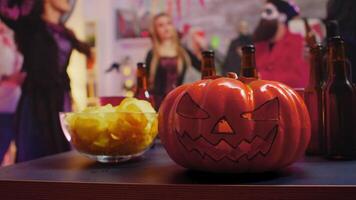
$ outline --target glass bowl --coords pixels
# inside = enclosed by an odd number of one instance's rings
[[[68,113],[60,113],[61,126],[67,139],[76,150],[90,158],[103,163],[115,163],[127,161],[140,156],[151,147],[158,132],[158,121],[156,113],[128,112],[70,112]]]

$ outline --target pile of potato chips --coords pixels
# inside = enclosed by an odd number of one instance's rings
[[[156,112],[149,102],[132,98],[125,98],[120,105],[114,107],[110,104],[105,106],[97,107],[90,107],[85,110],[84,111],[67,115],[66,120],[71,136],[72,143],[75,148],[81,152],[96,155],[133,155],[141,152],[151,145],[158,132],[158,121]]]

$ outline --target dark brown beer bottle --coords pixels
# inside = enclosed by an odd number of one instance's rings
[[[214,52],[213,50],[209,50],[207,51],[203,51],[202,54],[203,58],[202,62],[201,71],[202,75],[202,79],[208,79],[214,77],[216,77],[215,63],[214,58]]]
[[[242,47],[242,55],[241,66],[241,70],[240,74],[242,77],[249,78],[256,78],[257,80],[258,76],[256,67],[255,56],[255,47],[252,45],[247,45]]]
[[[333,37],[338,36],[340,35],[339,26],[338,22],[335,20],[329,20],[325,22],[326,28],[326,44],[328,40],[329,39]],[[324,82],[326,82],[328,78],[328,69],[327,64],[325,64],[327,66],[324,69]],[[325,62],[327,63],[328,56],[326,56],[326,60]]]
[[[137,63],[137,73],[136,71],[137,78],[137,82],[135,94],[134,96],[139,99],[149,101],[154,107],[154,101],[152,96],[149,92],[148,85],[148,75],[147,68],[145,63]]]
[[[310,117],[311,121],[311,137],[309,145],[307,149],[307,154],[312,155],[323,155],[325,151],[325,133],[324,129],[325,125],[324,116],[325,113],[323,97],[323,91],[324,85],[323,76],[324,60],[325,50],[321,44],[318,44],[310,48],[310,66],[309,83],[304,92],[304,99],[309,112]]]
[[[356,159],[356,133],[355,126],[356,122],[355,115],[355,95],[356,95],[348,75],[347,72],[347,62],[345,54],[344,42],[339,35],[328,39],[328,54],[327,52],[328,60],[327,64],[328,66],[328,77],[325,89],[326,126],[326,157],[334,159]]]

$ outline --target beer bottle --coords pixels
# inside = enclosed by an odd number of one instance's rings
[[[148,87],[148,76],[147,67],[145,63],[137,63],[137,73],[136,71],[137,78],[137,82],[135,94],[134,96],[139,99],[149,101],[154,107],[154,101],[152,96],[149,92]]]
[[[340,34],[338,21],[334,20],[329,20],[325,22],[326,28],[326,44],[327,46],[327,41],[331,38],[337,36],[341,35]],[[328,57],[326,55],[325,60],[325,68],[323,69],[324,71],[324,77],[323,75],[324,82],[326,82],[328,78],[328,71],[327,62]]]
[[[307,154],[314,155],[323,155],[325,151],[324,152],[325,134],[324,129],[325,125],[324,120],[324,114],[325,112],[323,98],[323,91],[324,83],[323,79],[324,57],[325,50],[321,44],[317,44],[310,48],[310,67],[309,82],[308,86],[304,89],[304,99],[309,112],[310,117],[311,121],[311,137],[309,145],[307,149]]]
[[[203,57],[202,62],[201,71],[202,75],[202,79],[208,79],[214,77],[216,77],[215,63],[214,58],[214,52],[213,50],[209,50],[207,51],[203,51],[202,54]]]
[[[338,21],[334,20],[330,20],[326,22],[327,38],[329,39],[336,36],[340,36],[340,30]],[[350,63],[348,62],[346,70],[347,74],[350,78],[350,79],[352,83],[352,71]],[[329,69],[324,70],[326,71],[325,74],[327,74],[327,70]],[[327,76],[328,75],[324,76],[327,77]]]
[[[325,89],[326,125],[326,157],[334,159],[356,159],[356,131],[355,126],[356,122],[355,117],[355,101],[356,95],[348,75],[347,72],[347,60],[345,56],[345,51],[344,42],[340,36],[336,36],[328,39],[328,54],[327,52],[328,60],[327,64],[328,66],[328,77]]]
[[[255,47],[252,45],[247,45],[242,47],[242,55],[241,66],[241,70],[240,74],[242,77],[249,78],[258,78],[257,69],[256,71],[255,53]]]

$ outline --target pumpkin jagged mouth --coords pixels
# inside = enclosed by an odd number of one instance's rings
[[[256,134],[251,140],[244,139],[240,143],[236,145],[230,144],[227,140],[223,139],[219,140],[216,144],[211,142],[201,135],[194,138],[186,132],[184,132],[181,135],[176,129],[178,140],[182,145],[188,152],[196,152],[204,159],[208,157],[217,162],[225,159],[229,160],[233,162],[238,162],[244,157],[249,161],[254,159],[259,155],[265,157],[269,153],[276,138],[278,131],[278,124],[267,134],[268,135],[264,138]]]

